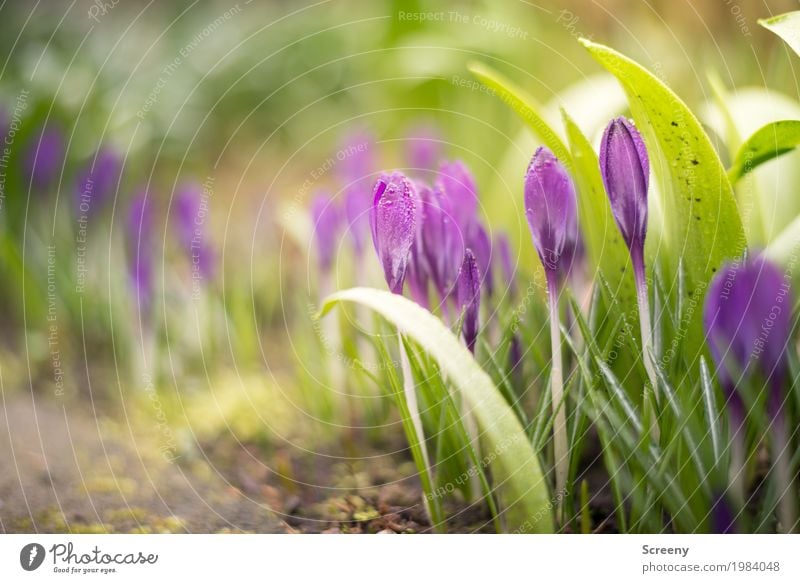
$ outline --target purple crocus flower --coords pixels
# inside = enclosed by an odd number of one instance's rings
[[[76,211],[82,215],[88,215],[99,211],[104,205],[107,199],[116,191],[122,168],[122,161],[117,151],[109,147],[105,147],[98,150],[93,158],[89,160],[79,174],[76,192]]]
[[[421,248],[426,262],[431,280],[441,298],[445,300],[452,292],[464,254],[464,243],[460,229],[455,220],[449,199],[445,195],[440,186],[430,188],[422,185],[419,189],[421,207],[420,211],[422,219],[420,229]]]
[[[563,373],[561,357],[560,326],[558,304],[558,288],[562,273],[562,258],[572,225],[576,220],[576,199],[574,186],[566,170],[550,150],[541,146],[533,156],[525,178],[524,197],[526,213],[534,244],[544,269],[548,287],[552,360],[551,375],[551,399],[554,417],[553,429],[554,443],[554,462],[556,478],[556,492],[565,489],[569,460],[567,434],[566,411],[562,405],[563,395]]]
[[[779,522],[784,531],[790,530],[796,522],[796,515],[788,420],[783,408],[788,374],[788,347],[791,341],[791,314],[793,302],[790,286],[778,268],[762,256],[755,256],[738,263],[730,263],[723,266],[712,281],[705,300],[703,320],[710,351],[716,367],[716,375],[726,395],[731,418],[732,447],[731,462],[732,472],[737,478],[733,484],[737,500],[744,500],[745,488],[742,478],[745,462],[745,434],[746,406],[755,401],[763,386],[768,387],[767,411],[771,421],[771,459],[775,469],[771,474],[779,494]]]
[[[602,179],[610,201],[613,215],[621,233],[633,257],[643,258],[644,245],[647,230],[648,210],[649,160],[646,148],[641,136],[633,124],[623,117],[618,117],[610,122],[604,132],[600,147],[600,163]]]
[[[346,136],[340,149],[336,154],[338,175],[340,180],[344,185],[345,211],[357,256],[361,256],[367,235],[367,222],[371,207],[370,175],[375,171],[373,156],[375,140],[371,134],[363,130],[356,130]]]
[[[717,378],[735,407],[742,407],[735,391],[740,381],[756,377],[772,386],[773,410],[776,399],[781,400],[781,390],[788,372],[787,349],[790,339],[792,301],[790,288],[779,269],[762,256],[754,256],[740,263],[730,263],[723,266],[713,279],[705,299],[703,320],[710,351],[717,368]]]
[[[53,126],[49,127],[43,127],[33,140],[27,151],[24,163],[24,167],[28,181],[35,189],[45,189],[51,184],[64,160],[64,146],[62,133],[59,128]]]
[[[515,267],[510,244],[508,237],[505,233],[499,233],[495,238],[495,244],[498,250],[497,257],[500,266],[500,270],[506,283],[508,291],[512,297],[516,294],[516,276]]]
[[[644,247],[647,228],[648,211],[649,161],[647,150],[641,136],[632,123],[621,116],[612,120],[605,129],[601,143],[599,160],[602,178],[616,223],[629,249],[637,294],[644,363],[651,385],[657,391],[657,379],[653,362],[651,326],[647,285],[644,260]]]
[[[490,237],[481,223],[476,220],[473,224],[470,234],[468,245],[473,251],[479,266],[483,279],[482,283],[487,295],[490,299],[493,293],[494,283],[492,273],[492,245]]]
[[[377,182],[374,189],[373,204],[369,215],[374,247],[382,266],[387,284],[391,292],[401,294],[410,258],[411,249],[417,235],[418,219],[418,197],[412,182],[401,173],[395,172],[389,175],[383,175]]]
[[[318,193],[311,202],[311,217],[314,225],[314,229],[318,260],[320,270],[327,273],[331,270],[338,246],[338,237],[343,217],[340,209],[336,204],[333,198],[327,193]]]
[[[127,218],[127,228],[129,263],[128,268],[137,304],[141,311],[146,312],[152,298],[153,288],[153,276],[152,253],[154,233],[154,219],[152,207],[152,198],[145,190],[134,196],[129,206]]]
[[[457,302],[463,315],[462,334],[469,350],[474,354],[478,330],[478,319],[479,315],[481,282],[478,264],[475,256],[469,248],[465,252],[463,262],[457,279]]]
[[[173,220],[175,225],[179,241],[192,263],[192,268],[204,277],[212,277],[215,266],[215,256],[214,251],[207,237],[207,210],[203,202],[203,191],[201,186],[195,183],[186,183],[179,188],[175,196]]]
[[[572,225],[576,225],[576,197],[573,183],[565,169],[551,151],[541,146],[536,152],[528,168],[525,180],[525,209],[534,244],[548,278],[557,278],[563,254],[571,233]]]
[[[424,125],[414,128],[408,135],[407,157],[410,167],[415,169],[424,171],[434,169],[441,157],[442,151],[441,147],[442,139],[440,134],[435,126],[431,125]]]
[[[478,197],[475,181],[465,164],[459,160],[442,164],[440,168],[439,179],[439,185],[449,200],[453,215],[462,231],[464,240],[469,240],[470,233],[477,218]]]

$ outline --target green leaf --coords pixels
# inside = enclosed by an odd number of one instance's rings
[[[800,11],[793,11],[776,16],[771,18],[758,20],[758,24],[771,31],[782,39],[794,50],[796,54],[800,55]]]
[[[746,241],[733,190],[724,168],[710,140],[689,108],[659,79],[636,62],[606,46],[581,39],[591,56],[618,78],[627,94],[632,114],[646,141],[651,158],[651,163],[659,183],[668,229],[669,260],[673,268],[682,257],[687,271],[689,289],[704,293],[708,283],[726,259],[736,257],[743,251]],[[699,329],[701,310],[695,310],[692,319],[695,330]],[[698,349],[697,334],[690,334],[690,338]],[[657,159],[660,152],[663,162]]]
[[[758,166],[791,151],[800,144],[800,120],[783,120],[768,124],[758,130],[739,148],[729,172],[730,181],[734,183]]]
[[[543,108],[535,99],[504,76],[486,64],[478,62],[473,62],[468,65],[468,70],[486,86],[494,91],[496,95],[518,115],[543,142],[563,164],[569,165],[571,161],[568,149],[558,134],[544,119],[542,114]]]
[[[711,438],[714,457],[715,465],[719,466],[722,456],[722,432],[720,426],[720,414],[717,406],[715,393],[711,377],[705,358],[701,357],[700,361],[701,381],[701,386],[703,394],[703,402],[705,414],[705,420],[707,424]]]
[[[325,300],[320,315],[324,315],[337,304],[344,302],[356,303],[374,310],[411,339],[439,365],[441,372],[461,395],[468,409],[473,412],[482,431],[481,440],[485,444],[484,459],[488,459],[495,482],[507,504],[502,514],[510,531],[545,533],[553,532],[552,510],[546,481],[538,461],[517,418],[489,377],[480,367],[467,349],[438,318],[404,297],[385,291],[367,288],[353,288],[332,294]]]

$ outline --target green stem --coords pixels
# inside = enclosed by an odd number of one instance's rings
[[[549,299],[552,360],[551,373],[551,398],[554,417],[553,429],[554,451],[555,485],[555,494],[561,501],[565,497],[567,476],[569,467],[569,462],[566,413],[563,401],[563,372],[562,368],[557,276],[556,272],[548,272],[547,279]],[[560,519],[562,502],[558,502],[557,515]]]
[[[778,513],[780,525],[784,533],[790,533],[794,531],[797,518],[795,500],[795,490],[792,479],[790,465],[791,460],[789,439],[787,435],[785,420],[783,415],[780,413],[775,416],[773,423],[772,455],[775,466],[777,489],[779,493],[779,500]]]
[[[642,345],[642,356],[645,368],[652,390],[653,399],[658,403],[658,390],[657,377],[654,365],[654,354],[648,290],[643,255],[643,251],[631,249],[631,258],[633,266],[639,316]],[[654,441],[658,444],[660,432],[656,413],[645,386],[643,393],[643,407],[651,407],[651,435]]]

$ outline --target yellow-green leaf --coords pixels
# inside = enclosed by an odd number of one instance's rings
[[[757,22],[780,37],[794,50],[796,54],[800,55],[800,11],[793,11],[766,19],[761,19]]]
[[[737,153],[729,172],[730,182],[735,182],[760,165],[791,151],[800,144],[800,120],[782,120],[765,125],[759,129],[742,144]]]

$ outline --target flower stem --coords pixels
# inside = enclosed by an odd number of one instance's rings
[[[631,257],[634,273],[642,343],[642,356],[645,368],[652,390],[653,399],[658,402],[658,390],[657,377],[654,365],[653,343],[648,291],[643,254],[643,250],[638,250],[631,248]],[[657,416],[653,409],[652,413],[651,437],[658,443],[660,434]],[[650,402],[646,388],[643,392],[643,407],[651,407],[655,404]]]
[[[557,274],[553,271],[548,271],[547,280],[549,299],[552,360],[551,373],[551,398],[554,417],[553,430],[555,479],[556,495],[563,499],[565,490],[569,463],[566,413],[563,401],[563,375],[561,353],[560,324],[558,304],[558,291]],[[562,505],[560,501],[556,516],[560,517]]]
[[[789,439],[787,435],[785,417],[781,412],[773,417],[772,452],[773,463],[775,467],[776,483],[779,494],[778,516],[780,525],[784,533],[790,533],[794,531],[797,518],[795,500],[794,501],[795,491],[791,475],[790,460],[791,455]]]

